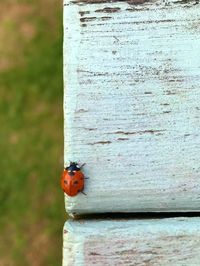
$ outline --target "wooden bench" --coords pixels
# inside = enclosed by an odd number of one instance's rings
[[[86,164],[82,170],[89,178],[85,183],[85,195],[80,194],[75,197],[65,197],[67,212],[73,217],[81,215],[101,213],[176,212],[200,212],[200,154],[199,150],[200,136],[200,58],[199,54],[200,44],[200,4],[196,1],[169,0],[165,1],[156,0],[152,1],[140,0],[119,1],[99,0],[64,0],[64,82],[65,92],[64,96],[65,134],[65,167],[72,161]],[[149,252],[154,252],[152,248],[160,242],[161,253],[166,248],[162,264],[155,261],[148,264],[137,253],[136,260],[125,265],[200,265],[200,259],[196,248],[187,260],[184,251],[187,247],[187,237],[182,240],[176,238],[176,233],[182,235],[182,222],[175,220],[145,221],[143,227],[144,232],[152,225],[153,237]],[[91,227],[98,239],[98,228],[104,221],[86,221],[81,224],[72,221],[67,225],[73,230],[72,237],[78,232],[80,238],[87,238],[84,227]],[[184,219],[186,236],[193,238],[191,245],[198,243],[198,235],[195,239],[195,231],[190,231],[190,220],[192,225],[195,220],[196,232],[199,225],[198,219]],[[82,263],[84,259],[83,245],[81,245],[82,264],[71,258],[74,264],[69,264],[65,259],[74,256],[72,251],[69,255],[64,247],[64,265],[93,265],[91,254],[91,263]],[[175,254],[177,242],[179,246],[177,252],[181,257],[171,264],[170,254]],[[173,238],[172,246],[163,243],[162,233],[169,239]],[[130,227],[130,238],[134,241],[137,229]],[[120,231],[126,230],[126,220],[119,222]],[[68,242],[75,251],[77,247],[72,240]],[[175,236],[169,235],[168,222]],[[133,249],[142,247],[140,242],[133,245]],[[117,262],[113,263],[96,265],[124,265]],[[105,225],[112,229],[112,220],[107,224],[105,220]],[[140,221],[130,221],[136,228]],[[147,244],[144,233],[143,239],[145,246]],[[159,232],[161,223],[163,229]]]

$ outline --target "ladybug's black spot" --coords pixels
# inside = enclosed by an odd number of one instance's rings
[[[67,180],[64,180],[64,183],[67,184],[68,184]]]
[[[74,185],[77,185],[78,183],[78,181],[74,181]]]
[[[72,171],[68,172],[69,176],[74,176],[76,174]]]
[[[80,189],[78,189],[78,192],[80,192]]]

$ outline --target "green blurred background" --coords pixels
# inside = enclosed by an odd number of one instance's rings
[[[62,89],[63,85],[62,78],[62,2],[57,0],[5,0],[0,2],[0,124],[1,128],[0,133],[0,171],[1,175],[0,190],[0,266],[22,266],[27,265],[34,266],[61,265],[62,251],[62,229],[66,216],[64,209],[63,196],[59,186],[60,174],[63,164],[63,136]]]

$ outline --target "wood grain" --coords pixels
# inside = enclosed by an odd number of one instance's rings
[[[100,220],[67,222],[64,227],[63,263],[63,266],[89,266],[93,265],[100,266],[118,265],[129,266],[170,266],[174,265],[179,266],[200,266],[200,218],[174,218],[172,219],[144,220],[98,221]]]
[[[65,89],[64,102],[65,124],[65,166],[71,161],[85,163],[84,172],[90,179],[86,181],[85,190],[86,196],[81,194],[73,198],[66,197],[66,209],[71,214],[110,212],[121,212],[200,211],[200,201],[200,100],[200,6],[197,1],[106,1],[64,1],[64,79]]]

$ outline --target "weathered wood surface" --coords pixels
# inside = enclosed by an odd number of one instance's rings
[[[200,265],[200,218],[174,218],[172,219],[144,220],[99,221],[97,220],[80,222],[76,221],[66,223],[64,227],[63,265],[64,266],[92,266],[90,265],[103,266],[113,265],[134,266],[189,266]]]
[[[86,181],[85,192],[87,196],[82,195],[72,198],[66,197],[66,208],[72,214],[100,212],[180,211],[200,211],[200,205],[200,98],[200,4],[196,1],[179,1],[175,0],[159,1],[132,0],[128,1],[106,1],[102,0],[72,1],[64,0],[64,65],[65,93],[64,100],[65,122],[65,166],[71,161],[77,161],[86,164],[84,168],[85,174],[91,178]]]

